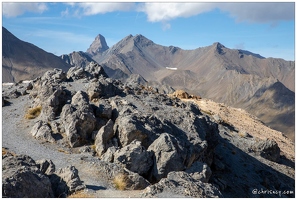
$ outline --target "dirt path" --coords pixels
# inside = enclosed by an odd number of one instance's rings
[[[52,160],[56,167],[56,169],[65,167],[71,165],[75,166],[78,170],[81,179],[87,187],[85,192],[91,197],[110,197],[119,198],[117,197],[125,198],[140,197],[141,191],[123,191],[115,190],[109,181],[96,176],[88,164],[82,161],[81,158],[87,155],[71,153],[62,149],[58,144],[42,143],[32,137],[30,134],[31,129],[37,119],[30,120],[24,119],[25,112],[30,107],[30,101],[28,95],[9,100],[10,104],[9,106],[2,107],[2,146],[17,154],[24,154],[30,156],[35,160],[44,159],[48,159]]]

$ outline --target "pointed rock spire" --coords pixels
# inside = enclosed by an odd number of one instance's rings
[[[105,38],[100,34],[98,34],[93,42],[87,50],[87,54],[88,53],[93,56],[94,55],[98,54],[96,53],[101,53],[105,51],[110,48],[107,45]]]

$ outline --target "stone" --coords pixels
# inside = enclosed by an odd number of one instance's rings
[[[54,173],[55,171],[55,167],[54,163],[50,160],[44,159],[40,160],[37,160],[36,163],[37,166],[43,174],[50,175]]]
[[[138,175],[143,175],[147,173],[149,171],[153,164],[152,154],[150,152],[146,151],[144,147],[142,146],[140,141],[135,140],[126,146],[121,149],[117,150],[114,154],[114,162],[120,164],[131,171],[140,174]]]
[[[166,198],[175,197],[182,197],[187,198],[185,197],[198,198],[214,198],[223,197],[220,191],[216,187],[211,184],[202,182],[194,179],[187,173],[182,171],[177,172],[170,172],[167,177],[162,179],[157,183],[146,188],[141,196],[145,198],[149,198],[168,197]]]
[[[280,149],[275,141],[276,140],[270,139],[265,139],[267,140],[262,140],[253,144],[252,149],[262,156],[264,158],[274,162],[278,162],[280,158]]]
[[[81,79],[86,77],[84,71],[85,70],[81,67],[76,66],[74,67],[69,68],[69,69],[66,76],[67,76],[67,79],[71,79],[76,80]]]
[[[14,156],[10,155],[2,159],[2,197],[11,198],[53,198],[54,196],[51,183],[49,178],[40,171],[35,162],[31,157],[24,155],[20,155]]]
[[[57,170],[54,174],[50,175],[50,180],[52,184],[54,193],[56,197],[66,197],[71,194],[77,191],[85,189],[86,187],[80,179],[78,175],[78,170],[73,166],[67,166],[67,167]]]
[[[83,79],[89,79],[97,78],[97,79],[101,76],[106,78],[108,77],[104,70],[102,66],[101,67],[98,63],[92,62],[90,62],[85,68],[77,66],[73,67],[70,68],[67,73],[67,78],[70,79],[74,80]]]
[[[186,168],[184,164],[186,159],[186,152],[175,137],[172,136],[167,133],[163,133],[149,146],[148,151],[152,151],[154,154],[155,161],[154,166],[152,172],[152,181],[158,181],[162,178],[166,177],[169,172],[174,171],[180,171],[185,169]]]
[[[102,179],[106,179],[112,181],[116,178],[124,175],[125,179],[126,186],[125,190],[142,190],[151,184],[148,181],[137,173],[133,172],[130,170],[123,168],[121,164],[106,162],[107,161],[97,160],[95,163],[92,159],[93,164],[88,166],[93,172],[99,176],[97,177],[102,177]]]
[[[31,131],[31,135],[35,138],[39,140],[52,143],[56,141],[55,140],[52,135],[52,132],[50,127],[46,122],[39,120],[34,125]]]
[[[55,68],[55,69],[47,71],[41,78],[41,82],[42,81],[46,80],[50,82],[54,82],[58,83],[62,82],[66,80],[66,73],[61,69],[59,69]]]
[[[88,77],[93,78],[97,78],[97,79],[101,76],[107,78],[108,78],[108,76],[105,72],[102,66],[101,67],[98,63],[92,62],[90,63],[85,67],[85,71]]]
[[[112,146],[113,147],[109,147],[105,153],[101,156],[101,160],[104,161],[112,163],[114,162],[114,153],[120,148],[116,147]]]
[[[20,92],[16,89],[13,90],[8,94],[9,98],[17,98],[22,95],[21,92]]]
[[[188,99],[190,95],[186,92],[182,90],[176,90],[172,95],[175,97],[183,99]]]
[[[121,94],[122,92],[116,85],[114,80],[107,78],[100,76],[102,77],[99,77],[98,81],[89,83],[87,88],[87,92],[91,101],[94,99],[107,98],[115,96]]]
[[[55,91],[45,100],[42,103],[42,110],[41,115],[43,118],[43,119],[51,121],[55,119],[60,113],[62,109],[62,107],[66,104],[68,97],[67,92],[61,87],[57,87]]]
[[[212,174],[212,172],[209,166],[205,163],[199,162],[201,161],[196,161],[190,167],[185,170],[185,172],[189,173],[195,180],[199,180],[204,183],[208,183],[210,178]]]
[[[77,147],[86,144],[88,140],[92,138],[92,134],[96,126],[97,121],[94,115],[93,110],[89,104],[87,94],[79,90],[72,98],[71,104],[67,104],[63,107],[60,115],[61,123],[64,127],[68,142],[71,147]]]
[[[113,128],[114,124],[112,120],[110,119],[105,126],[101,127],[96,136],[96,137],[95,141],[96,151],[99,157],[107,150],[107,142],[114,136],[114,132]]]
[[[112,117],[112,108],[110,104],[106,101],[102,99],[99,103],[99,104],[96,110],[96,117],[104,118],[109,119],[113,118]]]

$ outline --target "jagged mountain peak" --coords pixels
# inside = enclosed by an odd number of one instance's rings
[[[97,55],[95,54],[101,53],[105,51],[109,48],[106,42],[105,37],[100,34],[98,34],[93,42],[87,50],[87,53],[93,56],[93,55]]]
[[[214,42],[216,43],[213,43],[212,47],[214,50],[214,52],[216,52],[220,54],[224,54],[225,53],[224,49],[227,48],[225,46],[218,42]]]
[[[146,45],[151,45],[155,43],[144,36],[140,34],[138,34],[133,37],[134,42],[139,43]]]
[[[219,42],[215,42],[214,44],[213,42],[213,46],[217,47],[218,48],[226,48],[224,45]]]

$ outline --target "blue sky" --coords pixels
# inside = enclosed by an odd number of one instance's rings
[[[18,38],[31,43],[47,51],[57,55],[66,54],[76,51],[86,51],[92,42],[98,34],[103,35],[110,47],[129,34],[141,34],[158,44],[166,46],[176,46],[186,49],[193,49],[210,45],[218,41],[230,49],[242,49],[257,53],[265,57],[282,58],[286,60],[295,60],[295,3],[230,3],[200,3],[196,2],[184,3],[158,3],[154,2],[144,3],[123,2],[113,3],[98,3],[94,2],[88,3],[52,3],[40,2],[26,3],[22,2],[16,3],[2,2],[2,25]]]

